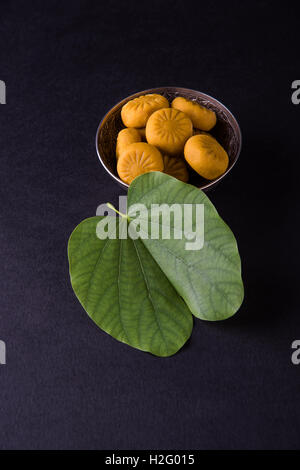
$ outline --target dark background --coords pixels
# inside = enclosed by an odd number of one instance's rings
[[[300,338],[298,258],[298,176],[300,107],[291,103],[291,82],[299,78],[299,9],[296,2],[285,2],[281,8],[271,1],[234,2],[142,1],[0,1],[0,77],[7,85],[7,104],[0,107],[1,222],[0,229],[0,338],[7,344],[7,364],[0,367],[0,448],[69,449],[300,449],[300,367],[291,363],[291,342]],[[241,254],[246,295],[243,305],[235,317],[222,323],[207,323],[196,319],[192,336],[185,348],[173,357],[162,359],[141,352],[116,341],[96,327],[83,311],[70,286],[66,250],[69,234],[82,219],[94,215],[98,205],[108,200],[117,205],[119,194],[125,194],[111,180],[99,163],[94,147],[94,137],[100,118],[119,100],[136,91],[163,85],[181,86],[206,92],[223,102],[237,117],[243,133],[243,149],[238,163],[228,176],[209,196],[237,237]]]

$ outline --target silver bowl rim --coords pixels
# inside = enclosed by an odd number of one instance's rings
[[[98,146],[99,136],[99,132],[107,117],[111,112],[115,108],[125,104],[128,101],[144,94],[158,92],[164,89],[167,91],[174,89],[178,92],[182,91],[185,92],[195,93],[221,107],[224,112],[230,117],[232,122],[236,129],[235,130],[238,136],[239,146],[233,162],[223,174],[214,180],[197,189],[206,190],[210,189],[216,185],[229,173],[236,163],[240,155],[242,146],[242,135],[240,127],[237,120],[230,110],[221,102],[215,98],[209,95],[199,91],[182,87],[168,86],[163,86],[144,90],[128,96],[111,107],[108,112],[104,115],[99,124],[97,130],[95,140],[96,151],[101,164],[114,180],[125,189],[128,191],[129,185],[125,183],[110,171],[104,163],[100,154]]]

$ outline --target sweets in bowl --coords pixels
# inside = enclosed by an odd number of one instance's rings
[[[160,122],[153,135],[147,138],[147,126],[151,130],[152,115],[165,113],[165,109],[169,118],[175,112],[183,113],[184,119],[192,121],[191,111],[184,112],[172,107],[176,98],[184,98],[184,103],[191,103],[193,110],[199,103],[199,110],[207,110],[207,115],[214,116],[216,124],[210,131],[202,130],[212,126],[203,124],[201,129],[192,126],[192,135],[208,135],[222,145],[224,152],[230,151],[225,173],[233,166],[239,154],[241,143],[239,127],[231,113],[220,103],[213,98],[196,91],[180,88],[164,87],[137,93],[119,103],[110,110],[100,124],[98,129],[96,142],[99,159],[110,175],[124,187],[128,187],[130,179],[146,171],[162,171],[155,167],[142,164],[135,165],[135,170],[125,175],[117,164],[127,147],[133,143],[150,143],[159,150],[162,156],[164,166],[163,171],[175,177],[184,181],[188,179],[190,183],[204,189],[210,187],[220,180],[224,174],[225,164],[220,170],[220,165],[216,165],[217,160],[213,158],[209,159],[210,170],[216,166],[213,176],[203,168],[204,152],[196,152],[192,159],[188,151],[185,158],[182,146],[187,144],[191,134],[174,138],[170,132],[174,123],[172,119],[164,119],[165,123]],[[124,119],[124,109],[144,108],[141,103],[145,100],[144,107],[147,111],[139,121],[135,123],[136,127],[125,127],[126,117]],[[171,173],[172,169],[180,167],[183,172]],[[156,138],[158,133],[162,134],[158,142],[151,140]],[[153,107],[163,106],[163,108],[151,110],[150,101]],[[181,141],[181,147],[176,149],[177,139]],[[169,138],[165,136],[167,129]],[[133,114],[130,119],[136,119]],[[141,128],[141,122],[145,124]]]

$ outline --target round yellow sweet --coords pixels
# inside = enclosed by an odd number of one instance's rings
[[[187,182],[189,177],[188,171],[185,162],[182,158],[171,157],[167,155],[163,155],[164,170],[164,174],[165,173],[178,179],[184,182]]]
[[[117,137],[116,152],[116,158],[118,159],[120,155],[124,150],[127,146],[133,143],[139,142],[142,140],[140,132],[137,129],[133,128],[125,128],[119,132]]]
[[[121,117],[123,122],[126,127],[136,127],[138,128],[145,127],[149,117],[155,111],[162,108],[169,107],[169,103],[167,99],[161,95],[157,94],[145,94],[147,95],[142,95],[127,102],[122,108],[121,113]]]
[[[152,171],[163,171],[164,167],[162,156],[159,150],[155,147],[146,143],[140,142],[131,144],[123,151],[118,160],[117,166],[117,170],[120,177],[125,183],[129,184],[139,175]]]
[[[173,108],[179,110],[183,112],[189,116],[192,121],[194,128],[200,129],[204,131],[208,131],[212,129],[215,125],[217,121],[216,114],[215,112],[202,106],[196,102],[187,99],[182,97],[177,97],[172,101],[171,106]]]
[[[211,180],[219,177],[227,170],[229,162],[229,158],[227,153],[223,147],[212,137],[204,134],[196,135],[192,137],[186,142],[184,150],[184,156],[189,165],[199,174],[206,179]]]
[[[146,126],[146,134],[147,142],[152,145],[157,146],[161,152],[173,156],[182,153],[185,143],[190,136],[192,136],[193,128],[191,120],[183,112],[170,108],[165,108],[154,112],[149,119]]]

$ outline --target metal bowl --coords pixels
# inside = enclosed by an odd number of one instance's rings
[[[210,96],[200,92],[184,88],[172,87],[161,87],[142,91],[129,96],[112,107],[101,121],[97,130],[96,139],[96,149],[100,162],[115,182],[123,188],[127,189],[128,185],[119,178],[117,172],[115,151],[118,132],[124,127],[121,118],[121,109],[128,101],[141,95],[152,93],[160,94],[166,97],[170,103],[176,96],[181,96],[194,101],[216,112],[217,116],[217,124],[210,132],[226,150],[229,156],[229,164],[228,168],[224,174],[212,181],[206,180],[189,168],[189,183],[194,185],[199,188],[206,191],[217,185],[231,170],[238,158],[241,150],[242,141],[240,128],[235,118],[229,110],[220,102]]]

